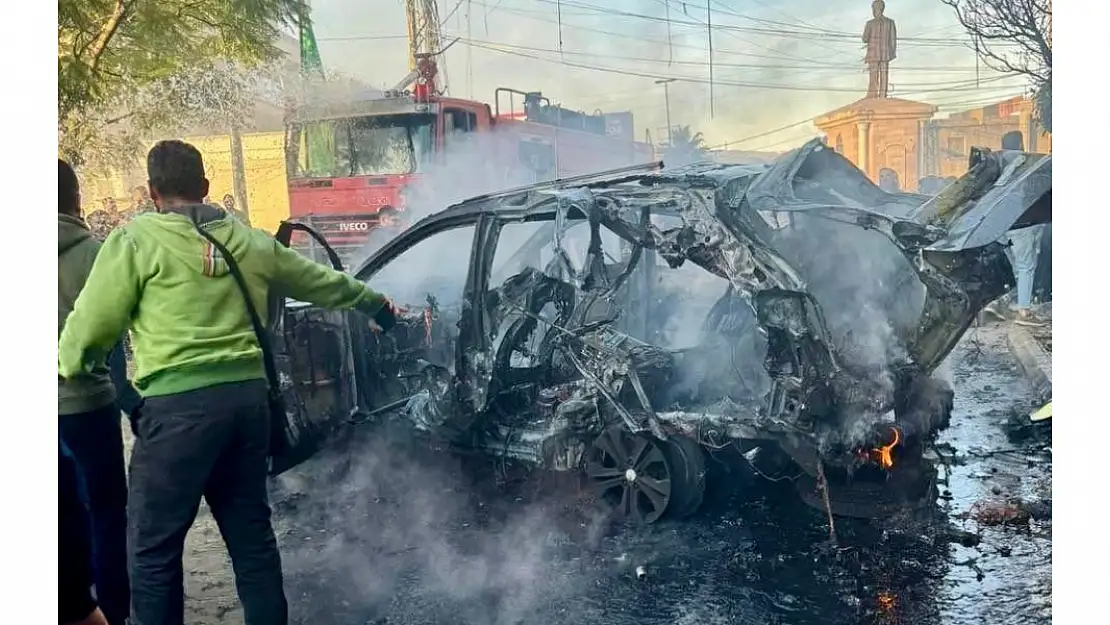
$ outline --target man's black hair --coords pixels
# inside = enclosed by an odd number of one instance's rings
[[[192,145],[178,140],[165,140],[157,143],[148,153],[147,162],[148,179],[151,189],[164,198],[176,198],[201,203],[205,195],[205,173],[202,155],[198,149]]]
[[[1014,150],[1023,151],[1023,136],[1021,131],[1012,131],[1006,133],[1001,140],[1001,146],[1003,150]]]
[[[69,163],[61,159],[58,159],[59,191],[59,213],[75,214],[79,214],[79,184],[75,172]]]

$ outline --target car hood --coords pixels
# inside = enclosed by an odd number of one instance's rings
[[[969,172],[937,196],[920,206],[912,216],[918,222],[938,224],[946,230],[946,234],[928,248],[937,251],[956,251],[982,247],[998,241],[1009,230],[1051,221],[1052,155],[1031,154],[1014,151],[992,152],[978,148],[972,153]]]

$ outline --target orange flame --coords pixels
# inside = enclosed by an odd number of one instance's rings
[[[430,307],[424,309],[423,313],[423,317],[425,329],[425,338],[427,347],[432,345],[432,311]]]
[[[892,455],[892,451],[900,442],[900,430],[896,427],[890,427],[893,434],[893,440],[889,445],[877,447],[870,452],[872,457],[883,469],[891,469],[894,465],[894,461]]]
[[[886,614],[892,613],[896,605],[896,597],[892,594],[884,591],[879,593],[877,600],[879,611]]]

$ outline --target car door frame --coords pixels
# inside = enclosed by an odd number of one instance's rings
[[[375,275],[408,250],[443,232],[474,226],[475,230],[472,240],[467,273],[462,295],[464,305],[458,323],[459,332],[455,348],[455,392],[452,399],[455,408],[463,413],[477,414],[482,408],[475,409],[477,397],[484,397],[484,385],[475,382],[481,379],[484,364],[472,346],[484,347],[489,340],[483,340],[483,334],[489,325],[488,314],[479,297],[484,293],[483,285],[488,284],[492,256],[481,254],[482,245],[489,240],[490,230],[496,223],[496,218],[480,211],[467,212],[433,216],[419,221],[400,235],[388,242],[363,262],[352,272],[354,277],[363,282],[372,281]],[[474,389],[482,389],[477,395]]]

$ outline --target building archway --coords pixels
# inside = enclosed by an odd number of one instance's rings
[[[896,176],[897,180],[902,181],[908,180],[907,169],[907,149],[904,144],[899,143],[895,144],[888,144],[879,152],[876,165],[880,171],[883,169],[890,169]]]

